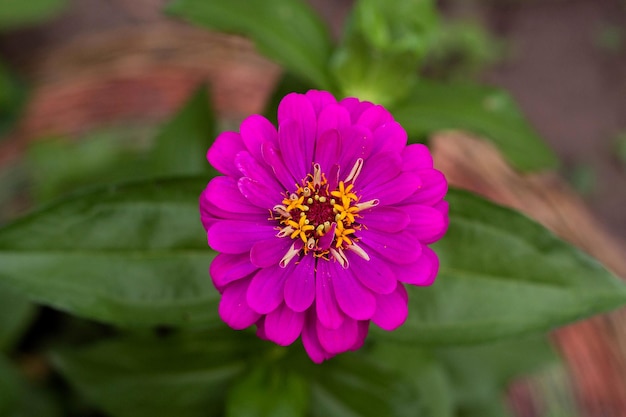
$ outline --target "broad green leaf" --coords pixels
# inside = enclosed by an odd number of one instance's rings
[[[162,129],[156,138],[154,146],[149,155],[151,173],[161,176],[190,175],[199,175],[210,172],[210,166],[206,161],[206,153],[215,136],[215,120],[207,92],[206,86],[201,86],[191,97],[178,113]]]
[[[269,3],[263,0],[175,0],[167,8],[168,12],[209,28],[221,31],[239,33],[252,39],[261,53],[276,61],[295,74],[312,82],[319,88],[328,89],[332,87],[327,69],[332,47],[329,33],[321,20],[303,0],[274,0]]]
[[[434,2],[430,0],[405,1],[391,2],[384,0],[359,0],[355,6],[341,44],[334,53],[331,67],[338,84],[341,95],[358,97],[363,100],[368,100],[384,105],[388,105],[405,96],[416,79],[420,62],[438,26],[438,20]]]
[[[0,4],[0,30],[5,30],[17,28],[23,26],[30,25],[52,17],[61,12],[67,4],[67,0],[31,0],[27,1],[13,0],[3,0]]]
[[[169,324],[190,326],[216,322],[218,294],[208,276],[208,267],[213,256],[206,244],[206,238],[199,220],[197,200],[207,181],[192,179],[149,181],[93,189],[50,206],[21,219],[0,230],[0,282],[11,286],[34,300],[80,316],[124,326]]]
[[[0,59],[0,139],[4,132],[8,130],[17,119],[25,101],[26,95],[26,87],[13,75]]]
[[[9,288],[4,285],[0,285],[0,351],[8,350],[21,335],[33,317],[35,312],[35,308],[23,295],[16,293],[13,289]]]
[[[295,417],[308,415],[310,390],[306,380],[296,373],[261,365],[257,367],[248,375],[237,381],[228,395],[225,416],[230,417]]]
[[[573,321],[616,308],[626,303],[626,287],[593,259],[554,236],[540,225],[513,211],[496,205],[469,193],[451,189],[446,199],[450,205],[450,226],[446,236],[433,247],[440,257],[441,265],[439,276],[433,287],[409,287],[409,317],[406,323],[396,331],[380,335],[387,338],[436,345],[445,345],[477,343],[548,330]]]
[[[19,396],[19,382],[18,375],[7,358],[0,354],[0,416],[10,416],[15,409],[17,408]]]
[[[53,364],[89,402],[112,417],[206,417],[223,415],[224,398],[233,379],[242,372],[245,366],[244,356],[257,345],[253,335],[228,329],[210,331],[161,337],[143,336],[133,336],[101,342],[95,345],[78,349],[57,351],[52,354]]]
[[[393,105],[390,109],[397,121],[402,124],[411,139],[419,140],[434,132],[447,129],[462,129],[483,136],[494,143],[517,169],[524,170],[554,169],[558,163],[556,156],[542,140],[524,117],[511,97],[502,90],[485,86],[466,84],[447,84],[430,81],[421,80],[411,91],[407,99]]]

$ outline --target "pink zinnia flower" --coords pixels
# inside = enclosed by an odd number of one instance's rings
[[[214,284],[222,295],[219,308],[220,317],[233,329],[244,329],[256,323],[259,336],[281,345],[290,345],[301,335],[304,347],[311,359],[318,363],[339,353],[360,348],[367,334],[370,321],[386,330],[393,330],[404,322],[408,313],[406,285],[432,285],[439,267],[437,256],[427,245],[441,238],[448,226],[448,205],[443,199],[447,190],[446,178],[433,167],[433,161],[426,147],[420,144],[407,145],[407,133],[382,106],[349,98],[338,102],[329,92],[310,91],[303,95],[292,93],[283,98],[278,109],[278,130],[263,116],[253,115],[241,122],[240,133],[227,132],[220,134],[207,154],[208,161],[224,175],[212,179],[200,197],[201,219],[207,232],[209,245],[219,253],[209,269]]]

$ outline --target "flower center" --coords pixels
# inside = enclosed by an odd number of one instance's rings
[[[351,249],[359,253],[363,258],[368,256],[357,245],[359,238],[355,235],[363,226],[360,221],[362,217],[360,211],[378,205],[378,200],[373,200],[363,203],[359,203],[359,197],[354,190],[354,183],[364,162],[359,159],[345,181],[335,181],[336,186],[331,189],[331,185],[320,168],[319,164],[314,164],[314,172],[303,179],[294,192],[286,195],[281,204],[274,206],[271,219],[280,221],[278,237],[288,237],[294,240],[294,244],[282,260],[280,265],[284,266],[294,257],[304,251],[305,254],[312,252],[314,256],[328,260],[331,256],[343,263],[347,262],[342,250]]]

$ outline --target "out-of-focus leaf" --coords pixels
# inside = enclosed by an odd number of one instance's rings
[[[18,376],[8,360],[2,355],[0,355],[0,416],[10,416],[17,406],[19,397],[19,385]]]
[[[22,295],[9,288],[4,285],[0,285],[0,351],[8,350],[23,332],[33,317],[35,312],[35,307]]]
[[[210,172],[210,166],[206,161],[206,153],[215,136],[215,120],[207,92],[206,87],[202,86],[196,91],[178,113],[162,129],[156,138],[154,146],[149,156],[151,167],[150,172],[155,175],[164,176],[189,175],[199,175]]]
[[[67,0],[31,0],[27,1],[11,0],[3,0],[0,4],[0,31],[17,28],[23,26],[30,25],[52,17],[61,12],[67,4]]]
[[[339,86],[340,94],[344,96],[354,96],[364,100],[370,100],[379,104],[388,105],[405,96],[415,81],[420,62],[438,26],[438,20],[433,0],[426,0],[389,2],[385,0],[359,0],[355,6],[346,32],[340,46],[335,52],[332,62],[332,70]]]
[[[149,181],[94,189],[55,204],[16,221],[0,230],[0,282],[11,286],[34,300],[80,316],[125,326],[166,324],[188,326],[217,322],[217,294],[208,275],[208,268],[213,255],[206,245],[206,238],[199,220],[197,199],[207,181],[194,179],[173,180]]]
[[[469,193],[451,189],[446,199],[450,205],[450,226],[446,236],[433,247],[442,261],[439,276],[434,285],[426,288],[409,286],[409,317],[406,323],[396,331],[384,334],[386,338],[435,345],[448,345],[477,343],[548,330],[566,323],[616,308],[626,303],[626,287],[594,260],[575,248],[558,239],[540,225],[513,211],[496,205]]]
[[[238,381],[229,393],[226,408],[226,417],[295,417],[308,415],[310,390],[306,380],[296,373],[260,365],[248,375]]]
[[[394,116],[403,126],[413,141],[422,139],[434,132],[447,129],[461,129],[480,135],[493,142],[516,168],[529,171],[555,168],[558,163],[557,158],[526,120],[511,97],[502,90],[485,86],[466,84],[447,84],[430,81],[421,80],[411,91],[407,99],[394,105],[390,109]]]
[[[84,348],[57,351],[52,354],[53,365],[94,405],[113,417],[207,417],[224,415],[224,398],[233,379],[243,371],[245,365],[244,356],[257,345],[253,335],[228,329],[217,330],[163,337],[133,336],[103,342]]]
[[[15,76],[8,70],[0,59],[0,138],[10,128],[17,118],[24,104],[26,96],[26,90],[23,84],[19,82]]]
[[[294,92],[303,94],[313,87],[312,86],[290,73],[285,73],[279,81],[266,104],[263,114],[273,123],[277,126],[277,112],[280,101],[288,94]]]
[[[314,83],[319,88],[328,89],[332,86],[328,71],[328,64],[332,48],[330,36],[322,21],[303,0],[274,0],[270,3],[262,0],[175,0],[167,8],[168,12],[209,28],[221,31],[238,33],[251,38],[261,53],[276,61],[295,74]]]

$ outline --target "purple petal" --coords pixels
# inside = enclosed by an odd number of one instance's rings
[[[280,152],[277,148],[268,143],[264,143],[262,150],[265,162],[271,167],[276,177],[276,178],[283,187],[285,191],[291,190],[295,190],[296,179],[295,179],[287,168]]]
[[[356,123],[358,121],[362,113],[368,109],[374,106],[371,102],[365,101],[361,101],[355,98],[350,97],[342,100],[338,103],[343,107],[346,108],[350,114],[352,123]]]
[[[370,131],[374,131],[381,126],[389,122],[393,122],[393,117],[383,106],[375,105],[365,110],[359,117],[357,124],[363,126],[367,127]]]
[[[383,184],[362,184],[361,201],[367,201],[373,199],[378,199],[381,206],[399,203],[416,192],[421,185],[421,180],[419,176],[412,172],[404,172],[399,175],[390,181]]]
[[[239,133],[233,132],[223,132],[217,137],[207,153],[207,159],[214,168],[223,174],[235,177],[235,178],[240,176],[239,172],[234,163],[235,155],[246,148]]]
[[[325,360],[330,358],[334,355],[326,351],[321,345],[318,339],[316,325],[317,321],[314,314],[308,314],[302,332],[302,342],[306,352],[314,363],[320,364]]]
[[[285,282],[285,295],[284,293],[285,303],[293,310],[299,312],[307,310],[312,304],[315,298],[316,293],[315,278],[315,258],[310,255],[305,255],[296,265],[293,273],[288,276]]]
[[[447,222],[446,218],[442,212],[432,207],[418,204],[402,205],[401,207],[411,218],[410,228],[414,233],[416,238],[423,243],[432,243],[440,239],[445,232],[447,227]]]
[[[280,238],[275,236],[269,239],[257,242],[252,246],[249,258],[252,263],[258,267],[263,268],[278,265],[280,260],[284,257],[293,242],[292,239],[286,238]]]
[[[390,152],[381,152],[373,155],[364,162],[362,170],[356,181],[357,188],[373,188],[378,187],[382,184],[390,181],[399,175],[401,166],[401,159],[398,153]]]
[[[297,157],[304,160],[308,171],[309,165],[312,161],[317,129],[317,120],[316,113],[310,100],[304,95],[295,93],[291,93],[284,97],[279,104],[278,109],[278,123],[280,127],[289,120],[295,121],[299,129],[302,142],[302,152],[296,155],[286,152],[281,143],[281,149],[285,158],[293,157]]]
[[[209,193],[205,191],[201,194],[200,201],[200,207],[202,215],[208,218],[212,218],[216,220],[228,220],[250,222],[263,224],[267,223],[268,215],[267,211],[257,208],[259,211],[255,213],[240,213],[223,209],[218,207],[209,200]]]
[[[262,183],[251,179],[247,177],[243,177],[238,180],[237,186],[240,192],[245,198],[249,202],[253,205],[261,209],[269,216],[269,212],[274,206],[282,201],[284,197],[273,189],[267,187]]]
[[[413,171],[418,174],[422,182],[421,187],[411,196],[401,203],[404,204],[411,203],[427,205],[431,206],[442,200],[447,192],[448,188],[448,185],[444,175],[440,171],[433,169],[424,169]]]
[[[361,126],[352,126],[340,131],[341,137],[341,155],[338,162],[342,173],[345,171],[344,177],[349,173],[358,158],[366,159],[370,156],[372,149],[372,145],[371,132],[367,129]]]
[[[373,250],[389,261],[401,264],[405,264],[413,262],[417,260],[421,254],[421,247],[420,243],[412,231],[408,229],[397,233],[387,233],[374,230],[369,230],[365,229],[358,232],[361,238],[360,245],[367,246],[366,252],[370,253],[367,248]]]
[[[231,327],[237,330],[241,330],[246,328],[253,324],[259,319],[260,315],[251,309],[246,302],[246,293],[251,280],[237,280],[226,286],[222,295],[219,306],[218,311],[221,319]]]
[[[344,107],[334,104],[326,107],[322,110],[318,118],[317,134],[319,139],[327,130],[341,130],[350,126],[351,122],[349,112]]]
[[[408,171],[422,169],[433,169],[433,159],[427,147],[422,144],[410,144],[402,151],[403,165],[402,170]]]
[[[330,329],[326,327],[318,320],[316,328],[319,341],[323,349],[332,354],[342,353],[351,349],[360,339],[359,328],[356,320],[346,317],[341,326],[335,329]]]
[[[274,227],[268,224],[261,224],[249,222],[229,221],[221,221],[212,225],[208,232],[208,239],[210,247],[219,252],[234,254],[248,252],[256,242],[269,239],[277,233]]]
[[[246,254],[230,254],[220,253],[215,257],[210,266],[210,274],[214,284],[220,290],[233,281],[241,279],[256,271],[258,268],[250,262],[249,256]]]
[[[408,315],[408,298],[406,290],[402,284],[398,283],[396,290],[389,294],[376,296],[377,304],[377,309],[375,314],[372,318],[372,322],[379,326],[382,330],[393,331],[405,322]]]
[[[312,157],[307,159],[305,155],[305,141],[303,129],[296,121],[288,120],[279,125],[279,144],[285,165],[293,177],[301,180],[305,178],[311,167],[312,161]]]
[[[418,260],[408,265],[391,265],[392,269],[395,271],[397,279],[402,282],[413,285],[422,286],[427,286],[432,285],[435,280],[439,267],[439,261],[435,252],[424,244],[422,247],[422,254]]]
[[[287,346],[293,343],[301,334],[304,322],[305,314],[301,312],[295,312],[283,304],[265,316],[264,325],[264,332],[267,339],[274,342],[279,345],[283,346]]]
[[[240,126],[241,137],[250,154],[259,161],[263,161],[262,154],[262,145],[267,142],[273,145],[277,145],[277,135],[276,128],[265,117],[258,115],[251,115],[242,122]]]
[[[346,255],[350,263],[350,268],[358,280],[364,285],[375,293],[386,294],[390,293],[396,288],[397,278],[393,271],[390,267],[387,262],[378,258],[375,253],[369,254],[369,261],[362,258],[351,251],[346,251]]]
[[[331,272],[333,276],[333,286],[337,303],[341,309],[347,316],[357,320],[366,320],[371,318],[376,309],[375,298],[369,289],[365,288],[353,274],[351,268],[343,269],[336,261],[330,264]]]
[[[284,283],[287,276],[292,273],[293,267],[290,265],[285,268],[277,267],[279,266],[265,268],[261,269],[257,274],[253,276],[247,292],[247,303],[252,309],[261,314],[266,314],[277,308],[284,300]]]
[[[237,185],[237,181],[230,177],[219,176],[212,179],[207,186],[205,195],[214,206],[226,212],[244,213],[259,213],[264,211],[251,203],[240,191]]]
[[[318,318],[326,327],[335,329],[341,326],[345,318],[343,313],[338,306],[333,287],[333,280],[336,278],[331,274],[330,261],[320,259],[317,264],[316,281],[316,310]]]
[[[326,91],[316,90],[310,90],[305,93],[305,97],[310,101],[313,107],[316,114],[319,115],[324,109],[337,103],[335,97],[330,93]]]
[[[357,328],[358,334],[355,343],[351,346],[349,350],[354,351],[360,349],[363,345],[368,333],[369,327],[369,320],[366,320],[357,322],[358,330]]]
[[[400,153],[405,149],[407,141],[407,134],[403,127],[398,123],[394,121],[390,121],[380,126],[373,131],[373,142],[374,152],[382,151],[385,152],[393,152]]]
[[[338,130],[326,130],[318,140],[315,152],[316,152],[314,160],[315,163],[319,163],[322,172],[327,175],[330,171],[332,166],[338,162],[341,151],[341,141]]]
[[[271,171],[271,167],[266,166],[258,162],[248,151],[241,151],[235,157],[235,164],[244,177],[247,177],[253,180],[261,183],[279,197],[284,190],[277,180],[275,174]]]
[[[409,215],[403,209],[387,206],[377,206],[359,213],[363,216],[361,223],[367,225],[368,228],[373,228],[382,231],[393,233],[398,232],[406,228],[410,221]]]

